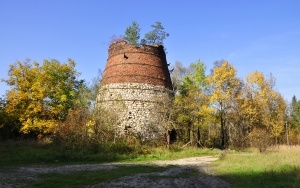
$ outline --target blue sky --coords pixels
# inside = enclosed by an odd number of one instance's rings
[[[217,60],[226,59],[237,69],[239,77],[245,78],[247,74],[257,70],[266,74],[272,73],[276,79],[276,88],[288,101],[294,95],[300,98],[300,8],[300,0],[254,0],[250,1],[234,0],[153,0],[149,1],[143,0],[19,0],[0,0],[0,78],[7,78],[9,66],[18,60],[23,61],[27,58],[41,63],[45,59],[56,59],[62,62],[66,62],[67,58],[71,58],[77,63],[76,68],[81,74],[81,78],[89,82],[97,75],[99,69],[104,70],[107,57],[107,51],[112,35],[123,35],[126,28],[135,20],[140,24],[142,38],[146,32],[151,30],[151,24],[160,21],[170,35],[164,43],[167,50],[167,62],[173,64],[178,60],[186,66],[199,59],[206,64],[208,71],[213,67],[213,62]],[[0,83],[0,96],[4,95],[8,88],[5,83]]]

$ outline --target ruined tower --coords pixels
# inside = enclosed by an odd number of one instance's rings
[[[97,106],[114,112],[118,118],[118,123],[114,125],[117,132],[121,135],[125,134],[130,129],[131,132],[146,139],[157,139],[166,132],[167,127],[162,122],[162,116],[164,116],[169,103],[173,96],[171,79],[166,59],[166,55],[163,46],[145,45],[138,46],[130,44],[123,40],[121,40],[113,43],[109,46],[107,63],[104,71],[97,100]]]

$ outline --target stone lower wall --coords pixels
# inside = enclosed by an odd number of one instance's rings
[[[161,116],[166,115],[163,113],[167,110],[173,95],[172,91],[162,86],[156,86],[148,84],[136,83],[111,83],[113,84],[108,84],[101,87],[97,99],[97,106],[113,111],[117,114],[120,123],[115,125],[117,130],[120,134],[124,134],[125,127],[131,127],[130,129],[133,133],[137,134],[146,139],[154,139],[159,137],[167,131],[161,121]]]

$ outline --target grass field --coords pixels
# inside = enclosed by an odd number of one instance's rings
[[[222,178],[230,182],[233,187],[241,187],[245,188],[260,187],[268,187],[272,188],[281,187],[300,187],[300,146],[280,146],[278,147],[269,148],[267,152],[261,153],[254,149],[243,152],[225,151],[225,154],[221,154],[221,159],[214,164],[214,171]]]

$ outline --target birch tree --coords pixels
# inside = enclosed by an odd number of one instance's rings
[[[230,112],[234,109],[234,106],[240,93],[241,87],[241,80],[237,78],[237,70],[227,61],[225,60],[220,62],[216,62],[211,74],[207,80],[210,87],[211,92],[210,97],[210,102],[212,106],[215,110],[215,114],[220,123],[221,135],[221,147],[224,148],[228,145],[228,140],[226,131],[226,127],[228,122],[227,117]]]

